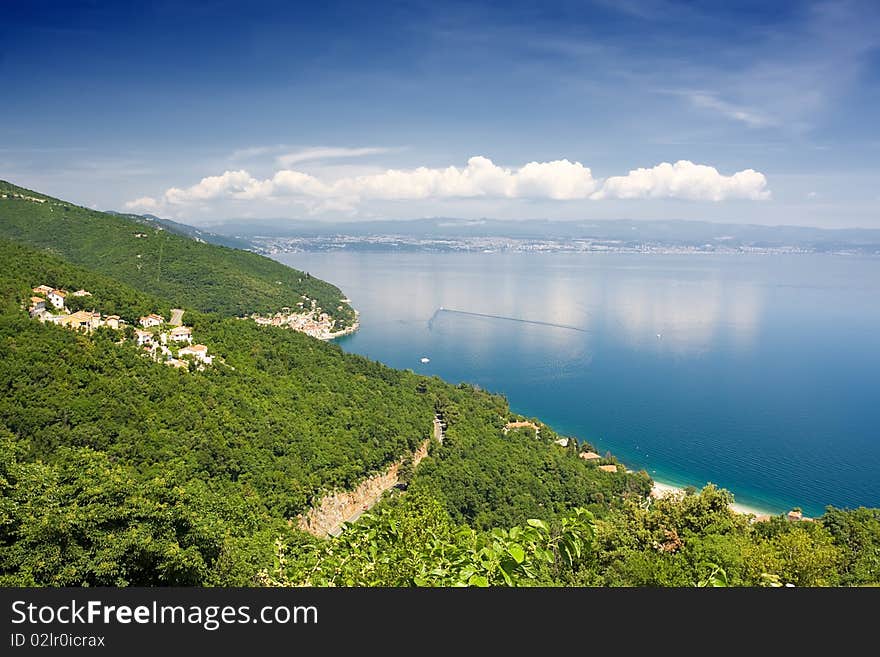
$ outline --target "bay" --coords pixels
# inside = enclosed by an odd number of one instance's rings
[[[339,285],[362,315],[360,331],[337,341],[344,350],[456,383],[468,382],[505,395],[515,411],[545,421],[561,433],[584,439],[664,483],[701,486],[710,481],[733,492],[738,502],[775,513],[800,505],[808,515],[821,515],[825,505],[880,507],[880,259],[815,255],[684,255],[501,253],[421,253],[340,251],[280,254],[277,260]]]

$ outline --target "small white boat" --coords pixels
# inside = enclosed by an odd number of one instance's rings
[[[430,359],[427,357],[422,357],[420,360],[421,363],[425,364],[430,362]]]

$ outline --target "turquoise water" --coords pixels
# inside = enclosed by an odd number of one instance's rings
[[[467,381],[506,395],[515,411],[540,418],[562,433],[590,440],[602,451],[610,450],[631,468],[645,469],[661,482],[700,485],[710,481],[733,491],[738,502],[776,512],[800,505],[807,514],[819,515],[825,506],[880,505],[880,259],[812,255],[760,256],[586,254],[456,254],[338,252],[285,254],[277,259],[339,285],[361,312],[361,330],[338,341],[345,350],[454,382]]]

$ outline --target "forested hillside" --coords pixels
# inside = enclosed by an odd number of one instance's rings
[[[398,371],[295,332],[261,328],[252,323],[209,313],[187,313],[187,322],[224,362],[202,372],[185,372],[151,361],[130,340],[119,345],[117,332],[102,328],[88,335],[33,320],[21,307],[32,286],[42,282],[90,289],[89,304],[131,318],[170,304],[28,247],[0,240],[2,311],[0,315],[0,421],[5,429],[6,507],[0,560],[9,582],[59,584],[245,583],[272,558],[270,543],[289,519],[304,511],[325,491],[348,487],[411,451],[430,434],[435,411],[442,410],[449,420],[447,443],[434,448],[412,483],[449,499],[447,511],[462,521],[486,527],[492,520],[523,519],[535,513],[548,519],[576,504],[587,503],[601,516],[625,490],[645,492],[646,476],[605,474],[583,463],[573,451],[524,435],[500,431],[511,412],[503,398],[473,389]],[[176,563],[179,557],[189,564],[184,573]]]
[[[350,325],[354,320],[353,310],[343,299],[343,293],[333,285],[254,253],[201,242],[126,217],[91,210],[0,181],[0,235],[105,274],[138,290],[160,296],[171,305],[230,315],[275,312],[286,306],[294,308],[304,295],[315,300],[341,327]]]

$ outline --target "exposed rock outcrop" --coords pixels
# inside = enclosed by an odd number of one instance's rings
[[[399,483],[399,471],[406,459],[401,459],[390,466],[383,472],[363,480],[353,491],[341,491],[323,497],[317,505],[313,507],[305,514],[297,517],[296,522],[300,529],[319,537],[335,536],[339,534],[345,522],[352,522],[378,502],[384,493]],[[412,455],[412,464],[414,468],[427,454],[430,440],[426,439]]]

